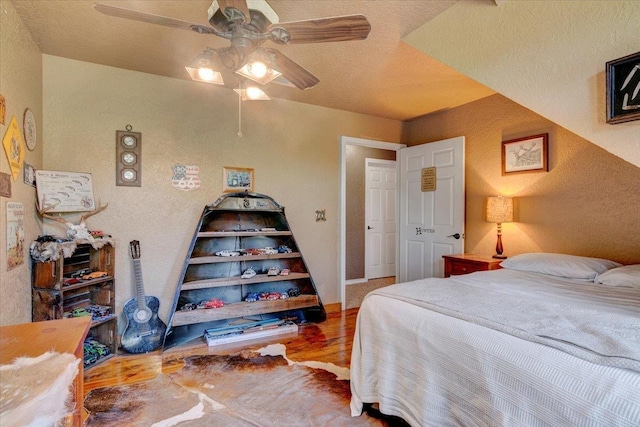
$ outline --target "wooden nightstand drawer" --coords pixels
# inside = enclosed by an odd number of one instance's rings
[[[450,267],[449,272],[450,275],[458,275],[472,273],[472,272],[486,270],[484,266],[467,262],[461,262],[457,260],[453,260]]]
[[[445,264],[445,277],[449,277],[452,275],[459,275],[466,274],[478,271],[483,271],[499,269],[501,268],[499,264],[502,260],[486,256],[470,254],[458,254],[456,255],[445,255],[443,256]]]

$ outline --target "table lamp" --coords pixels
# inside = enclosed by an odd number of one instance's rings
[[[502,235],[501,228],[503,223],[513,221],[513,198],[500,196],[492,196],[487,198],[486,205],[486,222],[497,223],[497,234],[496,253],[492,258],[502,259],[506,259],[507,257],[503,255],[503,248],[501,236]]]

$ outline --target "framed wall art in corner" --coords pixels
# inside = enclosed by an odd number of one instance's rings
[[[635,53],[606,63],[606,81],[607,123],[614,124],[636,120],[640,120],[640,52]]]
[[[245,191],[253,192],[254,184],[254,169],[249,168],[229,167],[223,167],[223,192],[234,192]]]
[[[548,134],[546,133],[521,138],[504,141],[502,143],[502,175],[514,173],[533,172],[548,171]]]

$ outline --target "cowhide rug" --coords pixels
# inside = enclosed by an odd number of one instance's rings
[[[78,366],[81,361],[72,354],[67,353],[47,352],[37,357],[21,357],[8,364],[0,366],[0,427],[41,427],[61,424],[64,417],[72,411],[69,401],[72,396],[72,384],[78,372]]]
[[[89,414],[85,426],[145,426],[162,427],[179,426],[293,426],[384,426],[386,422],[364,415],[354,418],[350,416],[349,403],[350,397],[349,370],[330,364],[315,362],[293,362],[286,357],[284,344],[276,344],[254,351],[248,351],[232,356],[204,355],[184,358],[185,366],[175,373],[161,374],[153,380],[134,384],[92,390],[85,399],[84,406]]]

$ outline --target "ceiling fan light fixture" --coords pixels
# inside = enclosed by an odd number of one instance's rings
[[[271,98],[263,91],[259,88],[255,86],[249,86],[245,88],[235,89],[233,90],[240,95],[243,101],[250,100],[270,100]]]
[[[245,62],[236,72],[236,73],[261,84],[266,84],[281,76],[281,72],[273,67],[267,54],[263,52],[259,49],[250,54]]]
[[[221,85],[225,85],[221,74],[217,69],[214,55],[218,52],[208,48],[196,56],[185,68],[189,74],[192,80],[197,81]]]
[[[213,81],[215,78],[216,72],[210,68],[206,67],[202,67],[198,69],[198,76],[201,80],[206,81]]]
[[[252,61],[246,64],[246,71],[253,76],[260,79],[264,78],[270,71],[268,65],[261,61]]]

